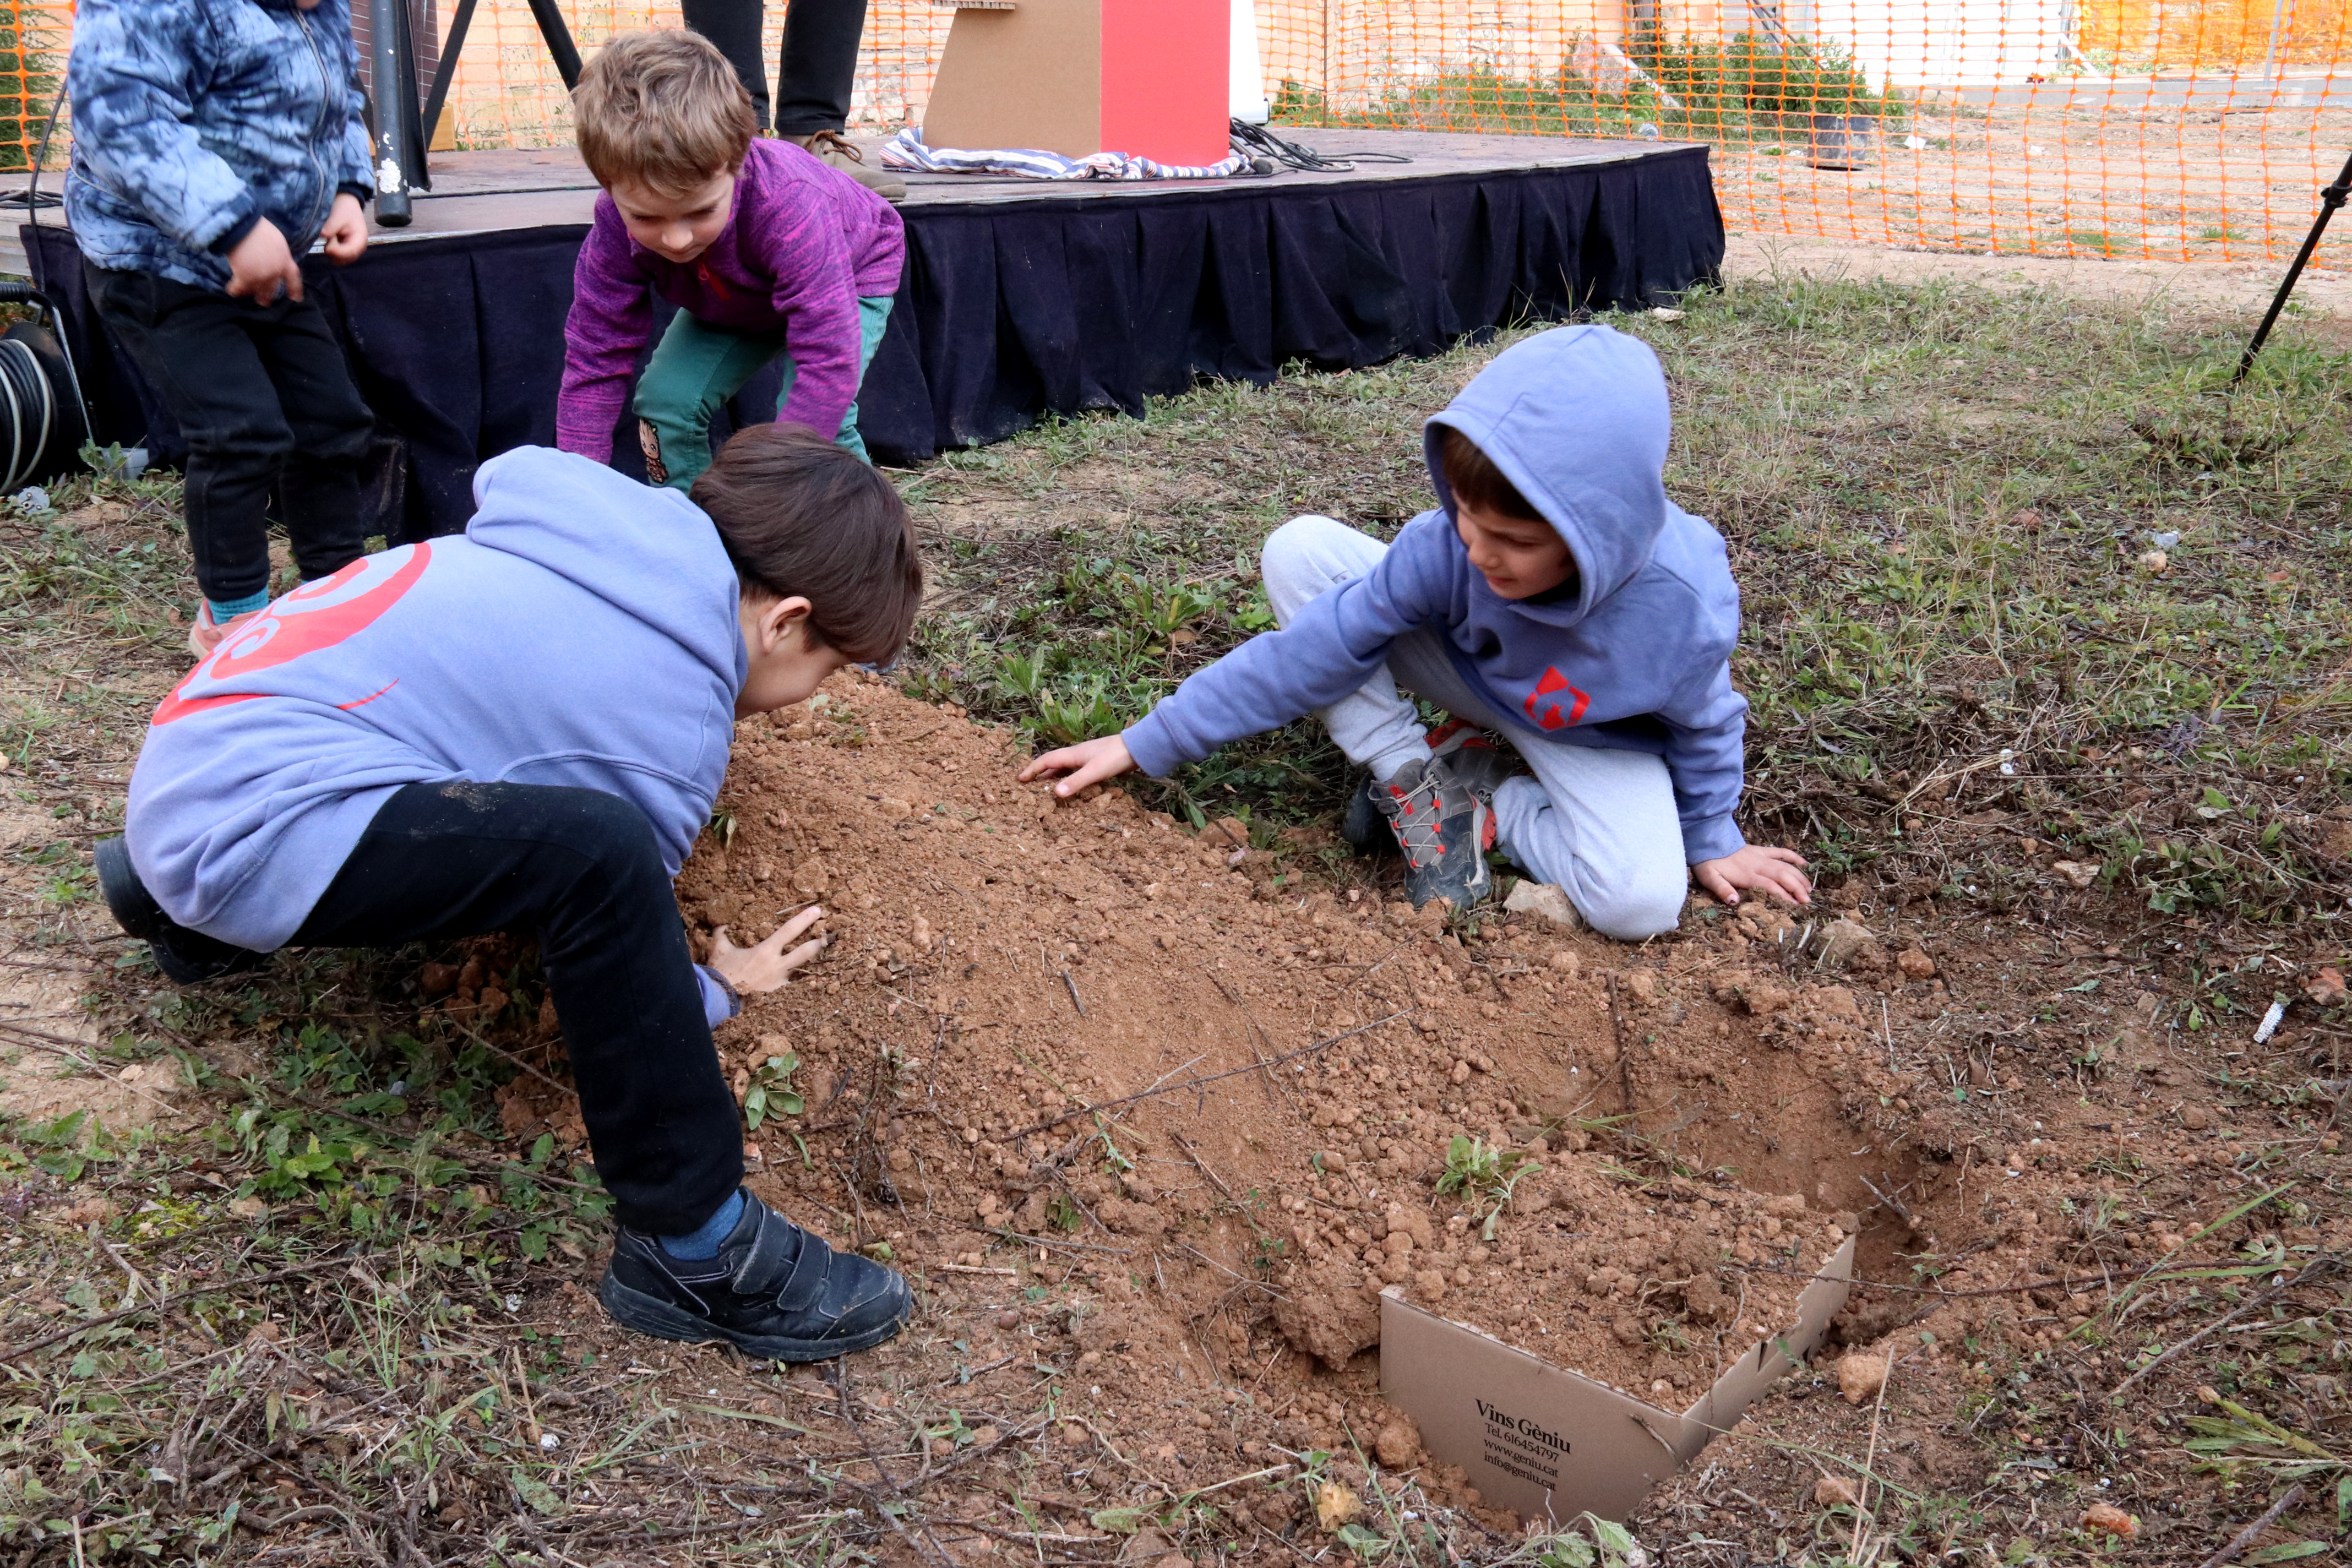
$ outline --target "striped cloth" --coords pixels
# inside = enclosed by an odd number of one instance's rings
[[[1102,152],[1076,159],[1040,149],[932,149],[924,142],[919,126],[903,129],[880,145],[880,161],[885,167],[901,171],[994,174],[1056,181],[1099,179],[1129,181],[1224,177],[1249,171],[1249,159],[1237,153],[1212,165],[1172,165],[1120,153]]]

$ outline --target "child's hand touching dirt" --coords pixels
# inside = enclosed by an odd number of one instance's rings
[[[1809,905],[1811,883],[1804,872],[1807,862],[1796,852],[1781,847],[1749,844],[1730,856],[1697,862],[1690,869],[1702,887],[1725,905],[1735,906],[1740,902],[1738,889],[1748,889],[1780,896],[1793,905]]]
[[[740,994],[773,992],[785,984],[792,972],[810,962],[825,947],[827,939],[819,936],[786,952],[785,947],[824,916],[821,906],[813,906],[800,912],[763,941],[749,947],[739,947],[729,941],[725,925],[714,929],[708,964]]]
[[[1069,776],[1054,785],[1054,795],[1066,799],[1094,784],[1134,770],[1136,765],[1121,736],[1113,735],[1052,751],[1034,759],[1018,773],[1017,781],[1026,783],[1051,773],[1066,773]]]

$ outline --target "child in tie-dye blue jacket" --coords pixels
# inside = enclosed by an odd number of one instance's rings
[[[338,342],[315,300],[306,300],[300,258],[317,242],[336,266],[357,260],[366,246],[371,143],[362,124],[348,0],[81,0],[68,74],[76,120],[65,195],[68,217],[84,261],[83,284],[113,347],[131,361],[185,445],[185,521],[199,589],[190,651],[204,658],[236,621],[270,600],[266,503],[278,496],[300,577],[316,582],[357,559],[376,525],[362,508],[359,475],[374,427]],[[149,446],[173,448],[169,426],[151,430]]]

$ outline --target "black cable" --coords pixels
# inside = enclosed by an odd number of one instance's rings
[[[16,339],[0,339],[0,404],[6,409],[9,443],[5,473],[0,476],[0,494],[13,495],[32,478],[47,446],[57,417],[55,393],[29,346]]]
[[[32,161],[23,200],[31,226],[39,227],[42,206],[62,205],[62,196],[43,196],[38,183],[58,121],[67,98],[69,79],[62,76]],[[35,290],[32,300],[40,306],[63,363],[75,406],[79,409],[84,442],[94,444],[97,426],[79,376],[78,366],[57,308],[47,297]],[[25,357],[39,369],[27,349]],[[43,447],[48,425],[45,421]],[[28,270],[31,258],[28,248]]]
[[[66,98],[68,88],[67,79],[61,79],[44,128],[44,133],[31,163],[27,185],[22,200],[29,214],[31,221],[37,227],[39,224],[38,212],[44,205],[60,205],[61,198],[50,197],[45,204],[38,187],[38,182],[57,121]]]
[[[1230,140],[1236,152],[1251,159],[1253,174],[1270,174],[1282,167],[1302,172],[1332,173],[1352,172],[1360,163],[1405,164],[1414,161],[1408,156],[1391,153],[1360,152],[1340,159],[1330,158],[1300,144],[1277,136],[1265,127],[1234,119],[1230,123]]]

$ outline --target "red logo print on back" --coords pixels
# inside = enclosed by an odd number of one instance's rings
[[[225,638],[210,657],[199,663],[160,706],[150,723],[159,727],[204,710],[272,694],[265,691],[233,689],[239,679],[341,642],[373,624],[414,585],[431,561],[430,544],[419,542],[359,559],[328,578],[299,587]],[[355,700],[340,706],[355,707],[383,692],[355,692]]]
[[[1524,705],[1526,715],[1542,729],[1551,731],[1571,726],[1580,721],[1589,704],[1589,695],[1570,684],[1556,668],[1548,668]],[[1539,711],[1538,704],[1545,698],[1560,691],[1568,692],[1574,700],[1564,717],[1559,702],[1545,703]]]

